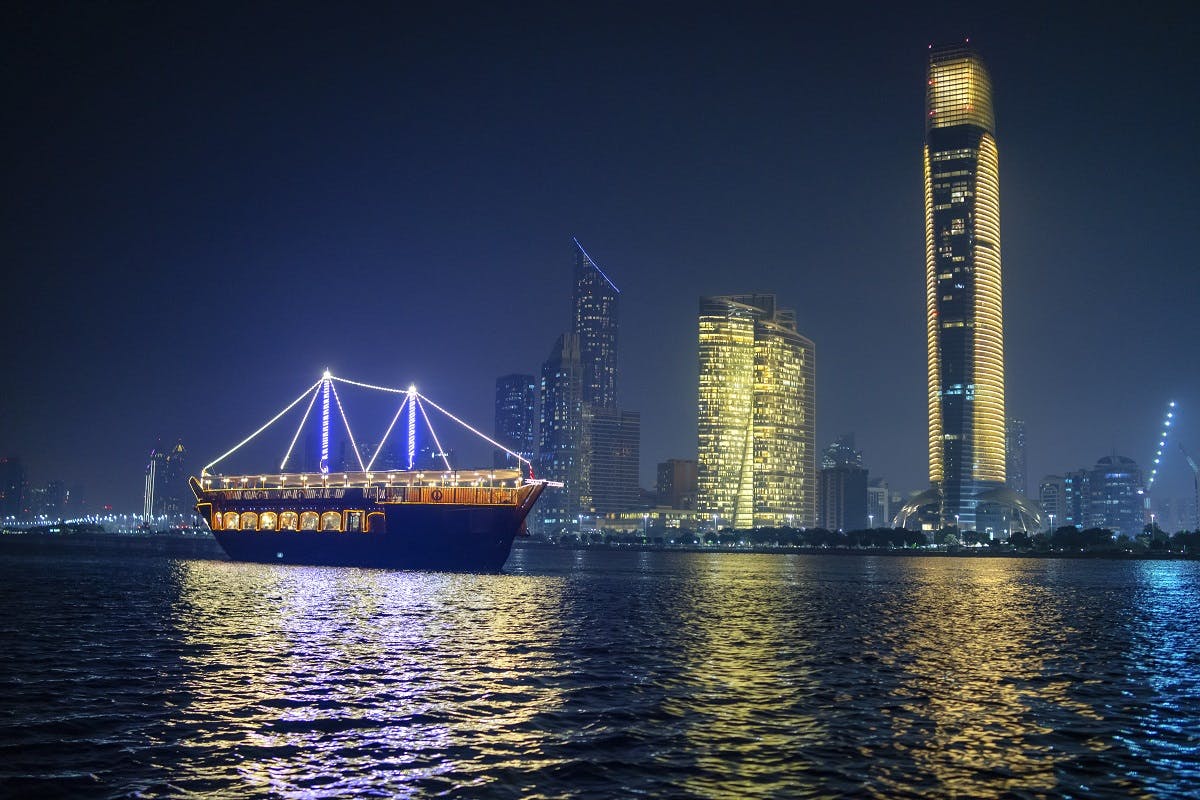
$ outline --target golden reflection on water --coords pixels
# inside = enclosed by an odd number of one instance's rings
[[[1089,677],[1059,673],[1050,661],[1079,637],[1066,622],[1057,604],[1063,601],[1039,578],[1028,575],[1031,571],[1059,569],[1062,562],[1033,562],[1004,559],[929,559],[913,560],[912,592],[895,639],[896,659],[904,671],[900,708],[892,716],[893,742],[911,761],[912,770],[935,783],[934,793],[944,796],[995,796],[1013,792],[1051,792],[1060,783],[1055,768],[1069,756],[1046,744],[1053,730],[1039,720],[1065,719],[1100,720],[1095,711],[1071,697],[1072,687]],[[880,767],[881,786],[913,786],[913,776],[903,761],[889,760],[889,767]],[[1082,738],[1078,746],[1098,751],[1106,746],[1099,738]]]
[[[176,621],[187,647],[190,705],[179,727],[188,732],[176,771],[194,788],[228,782],[234,770],[247,794],[270,792],[278,795],[355,794],[368,788],[410,793],[419,785],[436,786],[441,775],[454,770],[453,787],[472,784],[472,763],[482,765],[473,779],[482,784],[501,770],[523,768],[540,761],[540,731],[530,720],[560,705],[562,692],[552,682],[527,680],[526,671],[540,670],[560,635],[551,615],[536,610],[555,606],[564,581],[560,578],[394,572],[255,565],[198,561],[179,564]]]
[[[767,797],[810,792],[820,783],[803,775],[787,758],[823,741],[825,731],[806,700],[815,690],[808,666],[813,660],[813,637],[806,634],[804,618],[779,616],[780,586],[803,584],[810,578],[808,561],[763,556],[732,557],[719,554],[706,556],[689,576],[691,583],[687,605],[681,609],[679,624],[685,626],[679,678],[687,693],[668,695],[664,711],[683,720],[688,744],[696,768],[687,774],[683,784],[697,796],[716,798]]]

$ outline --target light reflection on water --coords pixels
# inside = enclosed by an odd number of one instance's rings
[[[517,550],[503,575],[449,575],[127,557],[0,557],[0,697],[14,698],[0,706],[0,795],[71,791],[100,796],[338,797],[367,795],[540,797],[1021,796],[1192,796],[1200,785],[1200,563],[1130,562]]]

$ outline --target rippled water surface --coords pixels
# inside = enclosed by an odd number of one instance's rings
[[[0,555],[0,792],[13,795],[276,797],[408,796],[546,797],[1063,796],[1194,796],[1200,792],[1200,564],[1193,562],[1082,561],[517,550],[503,575],[459,575],[254,565],[119,554]]]

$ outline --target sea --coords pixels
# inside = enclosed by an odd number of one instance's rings
[[[1190,797],[1200,796],[1200,562],[534,549],[515,549],[501,575],[453,574],[249,564],[117,548],[0,548],[0,797],[218,798],[471,797],[487,798]]]

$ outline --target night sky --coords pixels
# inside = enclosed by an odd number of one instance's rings
[[[1087,466],[1113,449],[1148,464],[1167,400],[1178,401],[1178,434],[1200,456],[1197,226],[1200,17],[1162,12],[1014,11],[1005,3],[879,10],[853,3],[817,15],[799,4],[445,5],[416,14],[399,4],[366,9],[329,5],[38,4],[6,7],[0,51],[5,89],[3,391],[0,395],[0,454],[21,456],[33,484],[56,478],[86,485],[89,507],[139,508],[148,449],[182,436],[196,468],[237,442],[330,368],[339,375],[399,386],[415,381],[424,393],[491,431],[494,379],[505,372],[537,372],[569,320],[573,234],[622,289],[620,405],[642,412],[642,484],[653,485],[653,464],[668,457],[696,457],[696,308],[699,295],[773,290],[817,346],[818,445],[853,430],[871,473],[906,491],[926,486],[924,289],[921,153],[926,46],[971,37],[993,74],[1000,157],[1008,412],[1027,419],[1030,490],[1043,474]],[[1191,493],[1187,466],[1171,443],[1160,493],[1179,498]],[[388,420],[362,416],[360,439]]]

